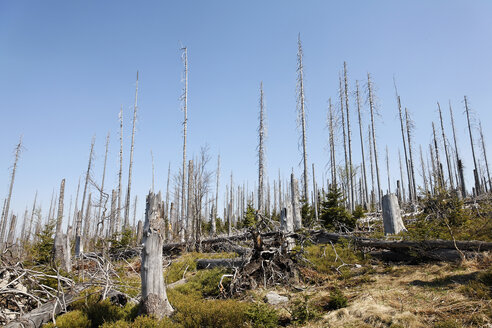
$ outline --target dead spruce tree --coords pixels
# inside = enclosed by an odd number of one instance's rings
[[[396,83],[394,80],[394,84],[397,101],[399,114],[400,124],[402,139],[406,168],[408,181],[409,198],[412,203],[414,199],[412,183],[411,172],[409,168],[409,162],[407,152],[407,150],[405,132],[403,117],[402,112],[401,99],[398,93],[396,85]],[[403,180],[402,178],[402,182],[403,184]]]
[[[142,297],[141,310],[142,313],[154,316],[159,319],[171,315],[174,311],[167,298],[166,287],[164,282],[162,252],[163,252],[164,212],[164,206],[161,200],[161,194],[155,194],[151,192],[147,197],[146,204],[145,220],[142,239],[143,247],[141,255],[141,293]]]
[[[298,125],[301,129],[301,133],[303,157],[303,197],[307,203],[308,201],[308,176],[306,140],[306,124],[305,101],[304,86],[303,57],[303,53],[301,41],[299,33],[298,38],[297,68],[298,77],[297,80],[297,114],[298,112],[297,121]]]
[[[261,81],[260,86],[260,96],[259,105],[260,109],[259,114],[258,140],[258,208],[259,212],[263,214],[265,209],[263,204],[264,198],[264,177],[265,173],[264,158],[264,154],[265,150],[264,145],[264,140],[266,136],[266,128],[264,120],[264,101],[263,84]]]
[[[342,123],[343,148],[344,149],[345,169],[344,173],[341,179],[342,183],[342,187],[346,192],[349,187],[349,173],[347,145],[347,140],[345,120],[344,103],[344,96],[342,80],[341,76],[339,76],[339,85],[340,107],[340,111]],[[346,198],[350,204],[351,201],[349,192],[346,193]]]
[[[183,129],[183,151],[182,170],[181,193],[181,206],[178,212],[180,214],[179,221],[179,231],[181,243],[185,241],[185,219],[186,198],[185,194],[186,174],[186,149],[187,127],[187,105],[188,83],[188,69],[187,48],[183,47],[181,50],[183,51],[182,58],[184,65],[184,86],[183,93],[181,97],[182,103],[182,111],[184,112]]]
[[[129,226],[129,215],[130,207],[131,185],[132,176],[133,158],[134,149],[135,131],[137,115],[137,111],[138,107],[137,108],[138,90],[138,72],[137,70],[136,83],[135,96],[134,109],[133,122],[131,142],[130,155],[129,169],[128,182],[126,198],[125,204],[124,221],[124,226],[126,230]]]
[[[328,120],[329,134],[330,156],[331,181],[332,184],[336,185],[336,157],[335,155],[336,153],[334,137],[335,136],[334,127],[333,121],[334,121],[333,109],[332,105],[331,98],[329,98]],[[281,194],[280,187],[280,176],[279,179],[279,191]]]
[[[378,206],[382,205],[381,204],[381,189],[379,169],[378,159],[377,152],[377,148],[375,128],[375,124],[374,115],[376,110],[375,105],[374,98],[373,85],[370,74],[368,72],[367,76],[368,82],[367,81],[368,93],[368,99],[370,107],[371,119],[371,127],[372,137],[373,151],[375,167],[377,182]]]
[[[212,236],[216,235],[216,220],[218,213],[218,199],[219,189],[220,169],[220,155],[219,153],[217,160],[216,181],[215,205],[214,208],[213,215],[211,221],[211,232]]]
[[[117,235],[117,239],[119,239],[119,233],[121,229],[121,219],[122,197],[122,181],[123,159],[123,113],[121,105],[119,114],[120,124],[120,142],[119,161],[120,167],[119,165],[118,182],[118,190],[117,192],[118,196],[117,211],[116,216],[115,229],[113,233]]]
[[[56,229],[54,241],[53,252],[53,259],[56,266],[62,268],[65,272],[71,272],[70,249],[66,247],[69,243],[68,238],[69,238],[68,234],[64,236],[62,229],[64,206],[65,180],[66,179],[62,179],[60,187],[59,201],[58,206],[58,213],[56,221]]]
[[[8,219],[9,215],[10,205],[15,177],[17,167],[20,154],[22,147],[22,136],[21,136],[17,145],[15,149],[15,156],[14,163],[10,180],[9,189],[8,195],[6,200],[5,205],[3,212],[3,215],[0,221],[1,225],[0,242],[0,250],[2,250],[4,243],[5,229]]]
[[[415,171],[414,168],[413,152],[412,145],[412,132],[414,129],[414,124],[409,115],[409,112],[407,108],[405,108],[405,116],[407,133],[408,147],[409,160],[410,160],[409,164],[410,170],[410,176],[412,180],[411,186],[412,190],[412,198],[413,196],[412,202],[415,202],[417,198],[416,197],[417,194],[416,189]]]
[[[344,63],[344,82],[345,104],[346,113],[347,129],[348,152],[349,164],[349,171],[346,173],[349,174],[349,179],[350,185],[349,183],[350,195],[350,208],[353,212],[355,208],[354,189],[354,179],[352,159],[351,135],[350,119],[349,102],[348,91],[348,87],[347,66],[345,61]]]
[[[451,102],[449,100],[449,107],[453,136],[454,145],[456,158],[456,164],[458,171],[458,175],[457,184],[461,192],[461,196],[464,197],[466,196],[466,190],[463,171],[463,167],[462,162],[459,155],[459,150],[458,150],[456,134],[454,120],[453,111],[451,106]]]
[[[468,128],[469,132],[470,142],[472,153],[474,165],[474,171],[475,191],[475,195],[479,195],[481,192],[481,186],[478,173],[477,161],[476,160],[474,146],[473,138],[471,129],[470,116],[469,112],[470,112],[468,105],[468,101],[466,96],[464,96],[465,109],[467,117]]]
[[[438,109],[440,120],[441,131],[443,144],[444,148],[448,172],[449,181],[451,189],[454,189],[454,182],[451,164],[450,162],[450,158],[448,149],[446,136],[445,134],[443,121],[442,114],[439,102],[437,102]]]
[[[84,188],[82,200],[81,209],[77,217],[75,237],[75,256],[78,258],[83,251],[83,244],[81,239],[82,237],[82,228],[83,214],[87,189],[90,178],[90,174],[93,156],[93,152],[95,140],[95,135],[92,139],[88,163],[88,167],[86,173],[85,183]],[[84,235],[85,239],[88,237]]]
[[[479,121],[479,130],[480,134],[482,151],[482,156],[483,154],[486,170],[489,187],[489,190],[492,190],[492,181],[490,175],[488,162],[487,157],[486,148],[483,134],[481,121],[480,123]]]
[[[108,150],[110,138],[110,134],[109,131],[106,139],[105,154],[104,161],[103,172],[100,190],[100,197],[99,202],[97,219],[100,223],[96,228],[96,238],[104,236],[103,235],[104,223],[104,219],[101,215],[103,201],[104,189],[106,170],[107,160]]]
[[[363,203],[365,203],[369,201],[368,193],[368,189],[365,158],[364,148],[363,133],[361,115],[361,101],[360,97],[359,84],[357,80],[356,82],[356,99],[358,115],[359,130],[361,147],[362,172],[362,176],[364,185],[363,199]]]

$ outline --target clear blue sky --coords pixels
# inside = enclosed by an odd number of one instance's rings
[[[179,49],[182,43],[189,48],[189,133],[188,154],[198,154],[201,145],[209,144],[212,159],[209,169],[214,170],[218,151],[222,157],[222,193],[233,169],[235,183],[249,181],[250,189],[256,180],[256,136],[260,80],[264,83],[268,124],[267,165],[269,177],[275,178],[279,169],[285,177],[293,167],[298,176],[301,171],[295,108],[297,34],[301,34],[305,57],[305,87],[308,111],[308,161],[316,164],[320,178],[328,162],[326,118],[328,98],[337,103],[338,74],[347,60],[351,86],[371,72],[376,86],[381,116],[378,122],[379,157],[383,160],[385,144],[390,148],[392,174],[398,174],[397,151],[401,144],[393,82],[396,78],[404,106],[409,108],[416,123],[415,142],[427,145],[431,137],[431,120],[437,121],[436,101],[441,101],[448,125],[447,102],[451,100],[458,123],[458,139],[470,179],[472,165],[463,112],[463,95],[469,96],[471,105],[485,126],[485,139],[492,143],[490,127],[492,100],[492,1],[437,1],[66,1],[0,1],[0,84],[2,123],[0,138],[0,196],[2,200],[7,194],[14,147],[22,133],[25,147],[19,164],[12,202],[13,212],[22,215],[26,205],[31,205],[36,189],[45,211],[48,207],[52,191],[58,189],[61,178],[67,178],[66,210],[72,194],[74,199],[78,179],[86,169],[91,137],[96,134],[94,177],[101,179],[105,137],[110,130],[111,138],[106,187],[117,186],[118,154],[118,110],[123,105],[125,124],[124,136],[125,164],[124,181],[126,185],[136,70],[140,71],[138,120],[136,133],[133,195],[138,194],[140,204],[138,218],[142,218],[144,198],[151,185],[151,149],[154,153],[156,169],[156,188],[164,190],[169,161],[174,173],[180,165],[182,144],[180,102],[182,66]],[[359,163],[358,131],[353,126],[354,160]]]

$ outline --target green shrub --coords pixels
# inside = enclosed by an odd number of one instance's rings
[[[68,312],[64,314],[57,317],[56,320],[56,327],[53,323],[49,323],[42,326],[42,328],[87,328],[91,327],[91,323],[86,314],[79,310]]]
[[[315,307],[311,305],[309,300],[309,296],[305,295],[302,300],[296,300],[291,310],[292,320],[290,320],[294,323],[302,325],[308,321],[318,318],[320,314],[315,308]]]
[[[101,328],[182,328],[183,326],[173,322],[170,318],[163,318],[162,320],[158,320],[148,316],[139,316],[132,322],[121,320],[110,323],[106,323],[101,326]]]
[[[326,307],[326,310],[335,310],[346,307],[348,301],[346,297],[342,292],[340,289],[336,288],[330,294],[330,299]]]
[[[279,318],[276,310],[266,304],[262,303],[252,304],[247,310],[246,313],[249,323],[251,323],[253,327],[260,328],[273,328],[278,326],[278,322]]]
[[[220,295],[219,284],[221,278],[227,271],[222,268],[214,268],[209,270],[202,270],[198,271],[195,275],[188,279],[188,282],[180,286],[176,287],[176,291],[187,295],[191,294],[196,295],[202,297],[216,297]],[[224,278],[221,285],[226,286],[230,282],[230,278]]]

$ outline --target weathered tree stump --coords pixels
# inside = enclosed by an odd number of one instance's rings
[[[299,196],[298,183],[297,179],[295,179],[293,172],[291,175],[291,193],[292,209],[293,225],[295,230],[299,230],[302,229],[302,223],[301,210],[299,200]]]
[[[164,226],[164,205],[161,199],[161,194],[156,195],[152,192],[147,196],[146,205],[145,221],[143,231],[143,241],[141,272],[141,282],[142,295],[141,312],[145,314],[151,315],[159,319],[171,315],[174,311],[167,298],[166,287],[164,282],[162,253],[165,227]]]
[[[388,194],[383,197],[382,202],[383,216],[384,232],[387,236],[387,234],[397,234],[402,231],[407,231],[403,223],[397,197],[393,194]]]

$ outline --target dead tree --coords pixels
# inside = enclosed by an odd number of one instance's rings
[[[472,153],[474,165],[474,171],[475,187],[476,195],[480,194],[481,192],[481,187],[478,172],[477,162],[476,160],[474,146],[473,138],[471,128],[470,118],[467,98],[468,97],[464,96],[465,109],[467,117],[468,127],[470,139],[470,142]]]
[[[137,70],[136,83],[135,98],[134,109],[133,122],[131,142],[130,153],[129,171],[128,180],[126,199],[125,205],[124,220],[124,224],[125,230],[129,225],[129,220],[130,202],[132,173],[133,161],[134,144],[135,136],[135,131],[137,115],[137,111],[138,107],[137,108],[138,90],[138,72]]]
[[[390,175],[389,158],[389,154],[387,144],[386,147],[386,162],[387,170],[388,188],[388,193],[391,193],[391,184]]]
[[[342,178],[342,187],[345,185],[348,190],[350,183],[349,177],[349,173],[347,145],[347,140],[345,120],[344,101],[344,96],[342,80],[341,75],[339,78],[339,87],[340,105],[340,109],[342,124],[343,146],[344,147],[345,171],[344,175]],[[350,204],[351,203],[350,192],[347,191],[346,198]]]
[[[376,203],[375,202],[375,184],[374,175],[373,154],[373,147],[371,130],[371,126],[369,124],[368,129],[368,136],[369,156],[370,165],[371,177],[371,187],[372,187],[370,200],[371,206]]]
[[[393,194],[388,194],[383,197],[382,201],[383,215],[384,230],[385,234],[397,234],[405,229],[401,216],[400,210],[396,196]]]
[[[99,224],[96,228],[96,238],[103,235],[104,223],[104,218],[101,217],[102,206],[103,202],[104,187],[105,181],[106,167],[107,161],[108,149],[110,138],[110,134],[109,131],[106,140],[105,154],[102,179],[100,193],[99,207],[97,219],[101,223],[101,227],[99,232],[98,230]]]
[[[345,104],[347,127],[348,148],[349,162],[349,172],[346,173],[349,174],[349,178],[350,186],[349,184],[350,192],[350,198],[351,200],[350,204],[352,212],[355,208],[354,189],[354,179],[352,159],[351,137],[350,116],[349,106],[348,87],[347,66],[344,60],[344,82]]]
[[[454,121],[453,110],[452,112],[451,102],[449,102],[449,107],[452,126],[454,144],[456,156],[456,165],[458,169],[458,179],[457,183],[461,191],[462,197],[466,197],[466,190],[464,178],[463,166],[461,160],[459,156],[459,150],[458,150],[456,134]]]
[[[368,196],[368,192],[367,179],[366,170],[365,155],[364,150],[363,133],[361,115],[361,103],[358,80],[357,82],[356,80],[356,97],[358,116],[359,129],[360,137],[361,148],[362,170],[362,176],[364,184],[363,201],[364,202],[368,202],[369,197]]]
[[[169,200],[170,202],[169,196],[170,198],[169,191],[169,186],[171,170],[171,163],[169,162],[168,168],[168,172],[166,188],[166,192],[165,211],[165,219],[166,229],[165,240],[169,242],[170,237],[169,230],[169,225],[171,221],[170,219]]]
[[[411,172],[409,168],[409,162],[407,152],[407,150],[405,132],[403,117],[402,112],[401,100],[397,90],[396,83],[395,84],[395,89],[397,100],[399,115],[400,123],[404,153],[406,167],[407,173],[408,182],[409,198],[412,203],[414,199],[413,194]],[[403,184],[403,179],[402,182]]]
[[[449,181],[451,189],[454,189],[454,183],[452,169],[450,162],[450,158],[448,150],[446,137],[443,123],[442,114],[439,102],[437,102],[438,109],[439,113],[441,129],[442,136],[447,165],[448,171]]]
[[[219,153],[217,160],[216,180],[216,184],[215,203],[214,210],[211,225],[211,232],[212,236],[216,236],[216,222],[218,207],[218,198],[219,188],[220,168],[220,155]]]
[[[265,148],[264,144],[264,140],[266,136],[266,128],[264,120],[264,103],[263,96],[264,98],[263,89],[263,85],[261,81],[260,86],[260,107],[259,116],[258,139],[258,209],[263,215],[264,211],[264,203],[263,205],[264,197],[264,176],[265,174],[264,157]]]
[[[428,189],[428,184],[426,174],[425,166],[423,156],[422,147],[423,146],[419,145],[420,153],[420,158],[422,174],[424,186],[425,193],[426,192],[430,189]]]
[[[335,157],[336,152],[334,138],[335,134],[334,132],[334,128],[333,119],[334,121],[333,113],[333,109],[332,105],[331,98],[329,98],[329,112],[328,116],[329,122],[329,136],[330,152],[331,158],[330,156],[331,172],[331,183],[335,185],[337,184],[336,179],[336,155]],[[279,192],[280,190],[280,176],[279,178]]]
[[[489,190],[492,190],[492,181],[490,177],[489,167],[488,163],[486,150],[484,138],[482,128],[481,122],[480,121],[479,126],[480,134],[482,150],[482,155],[483,153],[486,169],[489,186]]]
[[[154,316],[159,319],[171,315],[174,311],[167,298],[166,287],[164,282],[163,269],[163,236],[164,226],[163,213],[164,209],[160,194],[149,193],[147,197],[146,204],[145,223],[144,223],[142,243],[143,243],[141,266],[141,293],[142,297],[141,310],[142,313]]]
[[[291,175],[291,197],[292,209],[293,225],[295,230],[303,229],[302,228],[302,223],[301,210],[299,201],[299,197],[298,182],[293,173]]]
[[[410,163],[409,162],[410,172],[410,176],[412,180],[411,187],[412,187],[413,203],[414,201],[415,203],[417,194],[416,189],[416,185],[415,174],[413,157],[412,144],[411,135],[412,137],[412,130],[414,129],[414,125],[409,115],[408,109],[406,108],[405,107],[406,129],[407,129],[408,151]]]
[[[303,176],[303,198],[308,202],[308,173],[307,160],[306,137],[306,125],[305,102],[303,68],[303,53],[301,41],[299,33],[298,38],[297,69],[298,76],[297,81],[297,109],[298,115],[297,120],[298,126],[300,125],[302,136],[303,162],[304,171]]]
[[[121,106],[119,115],[120,121],[120,143],[119,162],[120,166],[118,176],[118,199],[116,219],[115,228],[114,233],[118,236],[116,236],[119,241],[119,235],[121,227],[121,219],[122,197],[122,181],[123,159],[123,112]]]
[[[4,213],[1,219],[2,226],[2,230],[0,236],[0,249],[1,251],[4,244],[5,228],[8,219],[12,194],[16,171],[20,154],[22,147],[22,136],[21,136],[17,145],[15,149],[15,155],[14,164],[12,170],[10,182],[9,186],[9,190],[4,209]]]
[[[64,236],[62,228],[64,205],[65,179],[62,179],[60,187],[59,201],[58,206],[58,213],[56,223],[56,229],[53,250],[54,255],[53,259],[56,266],[58,266],[67,272],[71,272],[70,252],[70,248],[67,248],[67,239],[69,238],[68,234]]]
[[[187,105],[188,83],[188,69],[187,50],[186,46],[181,49],[183,51],[182,58],[184,65],[184,88],[183,93],[181,98],[182,102],[182,109],[184,113],[183,128],[183,159],[182,163],[181,200],[181,209],[177,212],[181,214],[180,215],[179,228],[180,238],[183,243],[185,240],[185,206],[186,198],[185,194],[186,172],[186,149],[187,127]]]
[[[398,150],[399,166],[400,170],[401,186],[401,190],[400,199],[402,203],[404,202],[406,198],[405,189],[405,183],[403,170],[402,161],[401,155],[400,148]]]
[[[93,152],[95,140],[95,135],[92,139],[89,157],[88,166],[86,173],[85,183],[84,188],[83,194],[80,214],[77,218],[76,228],[75,247],[75,256],[78,258],[83,251],[83,244],[81,240],[82,228],[82,223],[83,219],[82,214],[84,210],[86,194],[89,181],[92,162],[93,156]],[[88,236],[83,236],[86,237]]]
[[[318,221],[318,188],[316,184],[315,173],[315,167],[313,162],[312,165],[313,183],[313,194],[314,192],[313,199],[314,209],[315,215],[315,219],[317,223]]]
[[[444,179],[442,172],[441,164],[440,159],[436,134],[434,122],[432,122],[433,136],[434,147],[436,163],[435,167],[437,171],[437,181],[438,179],[437,185],[442,188],[446,187],[445,186]]]
[[[188,240],[194,235],[192,221],[192,201],[193,175],[193,160],[189,160],[188,167],[188,175],[187,198],[187,204],[186,208],[187,210],[186,214],[185,231],[185,238]]]
[[[377,144],[376,140],[374,113],[376,109],[375,106],[373,90],[373,85],[371,80],[370,73],[367,74],[368,82],[367,84],[368,88],[368,98],[370,107],[371,119],[371,124],[372,138],[375,167],[377,180],[378,205],[381,206],[381,189],[379,169],[378,159],[377,152]]]

